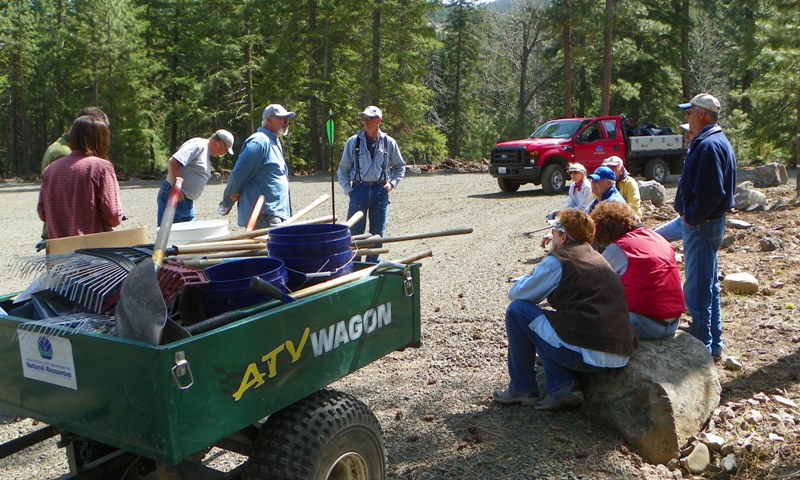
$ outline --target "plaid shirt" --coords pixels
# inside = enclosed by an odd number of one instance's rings
[[[73,151],[70,155],[59,159],[47,167],[43,173],[37,211],[41,220],[46,222],[48,238],[52,239],[70,236],[90,234],[110,231],[122,221],[122,212],[119,187],[113,165],[109,161],[93,156],[84,156],[80,151]]]

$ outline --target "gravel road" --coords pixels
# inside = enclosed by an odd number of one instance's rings
[[[343,379],[333,387],[356,395],[371,407],[384,428],[389,459],[389,479],[661,478],[654,470],[628,451],[616,434],[592,425],[580,412],[545,413],[518,407],[501,407],[491,403],[491,391],[507,383],[505,330],[503,325],[508,279],[526,273],[544,252],[538,247],[540,233],[530,238],[523,233],[545,226],[544,214],[563,205],[566,197],[546,197],[538,187],[527,186],[514,195],[500,193],[494,180],[487,173],[410,175],[392,195],[388,236],[418,233],[465,227],[475,228],[473,234],[391,244],[387,258],[398,258],[427,247],[435,254],[422,262],[422,297],[423,347],[395,353]],[[35,211],[39,184],[0,184],[0,221],[5,228],[4,249],[0,257],[0,292],[22,290],[30,281],[17,278],[8,266],[15,258],[32,256],[41,227]],[[51,441],[0,462],[0,479],[54,479],[68,470],[62,451]],[[150,240],[155,239],[155,199],[159,182],[132,181],[121,184],[123,205],[128,218],[125,228],[147,226]],[[291,179],[295,211],[331,189],[325,176]],[[198,202],[199,219],[213,219],[224,185],[212,182]],[[31,419],[12,423],[7,417],[0,427],[0,443],[33,428]],[[346,198],[336,189],[336,213],[346,215]],[[308,217],[330,214],[330,201],[313,211]]]

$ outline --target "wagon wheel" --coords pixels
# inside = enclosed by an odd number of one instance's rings
[[[384,439],[379,423],[368,407],[353,396],[332,390],[321,390],[269,417],[254,444],[243,476],[244,480],[384,480],[386,465]]]

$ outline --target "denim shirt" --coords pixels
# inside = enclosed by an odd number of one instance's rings
[[[282,147],[273,132],[260,127],[242,145],[238,159],[229,178],[223,195],[222,204],[227,207],[232,207],[234,202],[229,197],[233,194],[240,194],[238,209],[238,226],[245,227],[260,194],[265,196],[265,202],[260,213],[276,216],[286,221],[291,215],[288,169],[283,156]]]

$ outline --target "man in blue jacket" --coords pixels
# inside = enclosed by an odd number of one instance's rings
[[[721,358],[723,349],[718,268],[717,252],[723,239],[727,212],[734,206],[734,196],[736,184],[736,160],[731,144],[717,123],[721,109],[720,101],[710,94],[704,93],[696,96],[688,103],[678,105],[685,113],[685,120],[693,137],[689,147],[682,175],[677,188],[674,207],[679,217],[655,230],[669,241],[682,239],[684,243],[685,278],[684,292],[687,309],[692,317],[692,321],[689,332],[704,343],[715,360]]]

